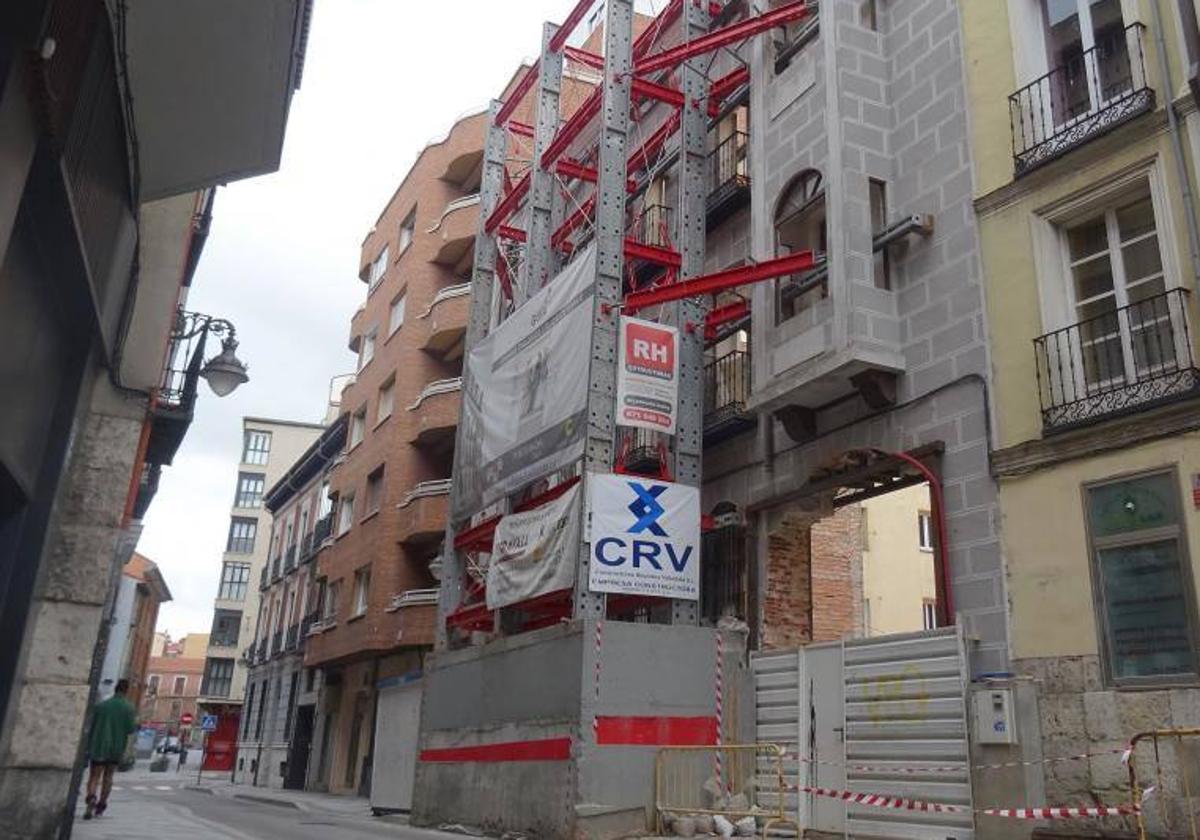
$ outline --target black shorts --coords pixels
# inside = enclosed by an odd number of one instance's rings
[[[90,766],[94,768],[116,767],[119,763],[119,760],[108,760],[92,759],[90,762]]]

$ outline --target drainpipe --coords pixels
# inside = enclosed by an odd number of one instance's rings
[[[1181,191],[1185,209],[1193,279],[1200,280],[1200,226],[1197,221],[1197,214],[1177,116],[1174,105],[1174,90],[1166,47],[1161,10],[1161,0],[1153,0],[1152,7],[1154,18],[1156,48],[1159,58],[1161,78],[1166,100],[1165,104],[1172,143],[1172,151],[1181,185]]]

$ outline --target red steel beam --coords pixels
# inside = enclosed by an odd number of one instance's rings
[[[565,57],[569,59],[598,70],[603,70],[605,65],[603,56],[583,50],[578,48],[566,46],[563,51]]]
[[[646,307],[694,296],[710,294],[773,278],[810,270],[817,265],[812,251],[804,251],[753,265],[739,267],[670,284],[630,293],[624,299],[623,310],[625,314],[632,314]]]
[[[552,53],[562,49],[578,24],[583,18],[595,0],[578,0],[578,1],[549,42],[549,49]]]
[[[527,172],[506,196],[502,200],[485,222],[484,228],[486,233],[490,234],[494,233],[497,227],[507,219],[518,206],[530,187],[530,172]]]
[[[541,162],[542,168],[547,168],[558,159],[591,121],[600,111],[603,98],[603,85],[598,85],[575,113],[559,129],[554,139],[542,155]]]
[[[712,83],[709,90],[709,99],[719,101],[742,85],[750,80],[750,72],[748,66],[742,65]]]
[[[681,14],[683,6],[683,0],[672,0],[659,15],[635,41],[632,48],[632,56],[635,61],[642,56],[656,43],[659,38]]]
[[[569,158],[565,158],[555,163],[555,172],[563,177],[574,178],[596,184],[598,180],[598,172],[595,168],[587,166]],[[634,192],[638,185],[630,178],[627,182],[627,192]]]
[[[684,104],[685,98],[682,92],[673,88],[652,82],[646,79],[634,77],[632,84],[632,93],[635,98],[639,97],[653,99],[679,108]]]
[[[710,341],[716,338],[718,328],[728,323],[740,320],[750,314],[748,301],[740,300],[732,303],[717,307],[709,311],[705,317],[705,341]]]
[[[797,1],[717,30],[695,39],[665,50],[635,63],[635,73],[646,74],[675,66],[693,57],[711,52],[725,46],[742,41],[759,33],[801,19],[809,13],[805,0]]]
[[[627,238],[624,244],[624,254],[627,259],[637,259],[655,263],[670,268],[681,268],[681,256],[677,251],[657,246],[641,243],[636,240]]]
[[[596,195],[593,194],[569,217],[562,224],[553,234],[551,238],[551,246],[560,250],[573,232],[590,217],[596,203]]]
[[[506,225],[499,225],[497,229],[497,236],[513,241],[524,243],[527,238],[526,232],[514,227]]]
[[[538,66],[535,64],[530,66],[501,108],[495,117],[494,124],[498,126],[503,126],[524,97],[538,79]]]
[[[507,124],[508,130],[514,134],[523,136],[532,139],[534,138],[534,129],[531,125],[514,120],[510,120]]]

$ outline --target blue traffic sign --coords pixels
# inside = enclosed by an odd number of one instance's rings
[[[214,731],[217,727],[217,715],[205,714],[201,718],[201,729],[206,732]]]

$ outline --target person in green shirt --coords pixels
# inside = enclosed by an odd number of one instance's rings
[[[129,686],[128,680],[122,679],[117,682],[114,695],[94,706],[92,725],[88,739],[89,773],[87,784],[86,809],[83,818],[89,820],[104,813],[112,787],[114,771],[124,755],[128,737],[137,730],[136,711],[126,696]]]

